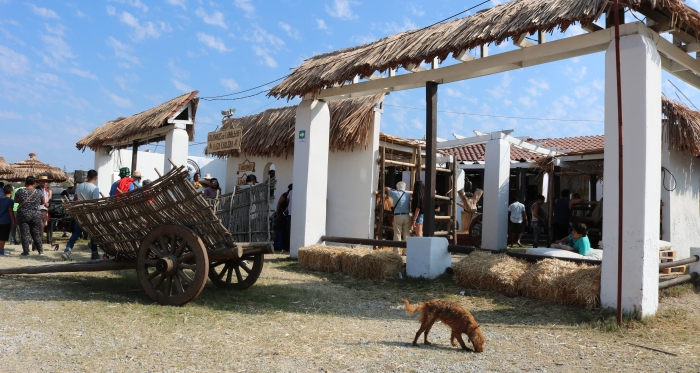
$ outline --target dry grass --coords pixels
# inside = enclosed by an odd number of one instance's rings
[[[506,255],[497,255],[482,251],[475,251],[457,263],[453,264],[453,268],[455,275],[455,280],[457,284],[478,289],[496,291],[509,296],[514,296],[518,295],[518,286],[520,279],[530,266],[527,262],[512,258]]]
[[[287,157],[293,155],[294,149],[295,125],[297,105],[279,108],[269,109],[264,112],[239,118],[229,118],[223,124],[221,130],[226,130],[242,126],[243,134],[243,140],[240,151],[234,150],[220,152],[206,153],[219,157],[231,156],[237,157],[243,154],[250,156],[273,157]],[[370,129],[374,121],[374,107],[383,100],[384,94],[334,101],[329,102],[330,121],[329,148],[332,151],[354,151],[356,144],[366,148],[369,142]]]
[[[119,143],[135,135],[142,134],[144,135],[152,133],[156,130],[167,125],[167,120],[170,118],[186,104],[192,101],[192,111],[191,115],[193,119],[195,118],[199,100],[196,96],[200,91],[194,91],[177,97],[155,107],[129,117],[120,117],[114,120],[108,122],[95,129],[92,133],[82,138],[76,143],[76,147],[81,150],[88,148],[94,151],[98,150],[101,146]],[[194,141],[194,125],[187,125],[186,129],[189,136],[189,141]],[[154,141],[157,139],[149,139],[149,141]],[[122,147],[132,146],[129,144]],[[164,138],[163,134],[160,138]]]

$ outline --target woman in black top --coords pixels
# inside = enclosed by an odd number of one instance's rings
[[[39,255],[43,255],[42,240],[42,230],[43,226],[39,206],[45,203],[43,191],[35,188],[36,181],[34,177],[30,176],[26,178],[25,184],[26,188],[16,191],[14,201],[19,204],[16,214],[17,222],[20,229],[21,240],[23,251],[22,256],[28,256],[30,242],[32,242],[32,249],[38,251]]]
[[[423,207],[425,191],[425,187],[423,182],[417,179],[414,185],[413,190],[413,194],[411,200],[411,210],[413,213],[413,223],[414,235],[418,237],[423,237]]]

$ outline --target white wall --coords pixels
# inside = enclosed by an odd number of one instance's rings
[[[661,198],[664,204],[662,215],[663,240],[673,243],[673,250],[677,250],[677,257],[680,259],[690,257],[690,247],[700,246],[700,204],[700,162],[697,158],[688,154],[668,150],[668,144],[664,142],[662,150],[662,166],[667,168],[673,176],[666,172],[664,181],[662,173]],[[670,192],[666,189],[675,189]]]
[[[275,192],[276,199],[275,202],[275,208],[277,200],[281,194],[287,191],[288,185],[292,183],[293,167],[293,155],[286,158],[248,157],[229,157],[227,161],[225,170],[226,188],[223,188],[224,193],[231,193],[235,189],[236,183],[236,179],[241,177],[245,174],[254,174],[259,182],[261,182],[267,179],[267,170],[266,165],[270,164],[274,165],[276,180],[277,178],[277,188]],[[237,175],[238,164],[243,163],[246,159],[250,162],[255,162],[255,172],[242,172]],[[221,176],[222,180],[225,177]]]

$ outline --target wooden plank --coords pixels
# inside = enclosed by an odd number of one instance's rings
[[[425,176],[426,180],[425,185],[426,190],[424,204],[424,237],[433,237],[435,230],[435,210],[436,166],[437,136],[437,123],[438,83],[430,81],[426,83],[426,147],[426,169]]]
[[[136,269],[136,261],[123,262],[119,262],[112,260],[100,261],[82,262],[63,264],[32,266],[5,268],[0,269],[0,275],[25,274],[61,273],[82,272],[92,272],[118,270],[131,269]]]

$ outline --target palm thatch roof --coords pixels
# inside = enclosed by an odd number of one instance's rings
[[[80,151],[89,148],[94,151],[98,150],[101,146],[113,146],[118,149],[133,145],[123,143],[138,136],[141,144],[156,141],[161,141],[166,136],[160,130],[171,125],[167,122],[186,105],[191,102],[192,111],[191,116],[194,123],[199,99],[195,96],[200,92],[194,91],[177,97],[155,107],[129,117],[121,117],[110,121],[97,128],[91,133],[77,142],[76,146]],[[190,141],[194,141],[194,124],[187,124],[186,128]],[[154,138],[148,138],[151,134]]]
[[[357,76],[368,79],[373,73],[432,62],[436,58],[444,62],[451,53],[455,58],[462,52],[490,43],[500,44],[509,38],[515,38],[525,33],[564,31],[576,21],[586,25],[596,20],[605,12],[612,8],[612,1],[602,0],[517,0],[499,5],[471,16],[417,30],[409,31],[386,37],[375,42],[315,56],[308,59],[291,74],[269,91],[268,96],[291,99],[309,94],[318,94],[321,90],[338,85],[342,86]],[[670,14],[670,26],[685,30],[700,31],[700,13],[684,4],[682,0],[627,0],[620,3],[637,10],[642,5]]]
[[[13,170],[10,164],[2,157],[0,157],[0,175],[5,174],[12,173]]]
[[[662,98],[662,113],[665,118],[663,120],[663,133],[664,139],[669,145],[669,150],[673,150],[690,154],[694,156],[700,156],[700,112],[692,110],[682,103],[663,97]]]
[[[242,127],[243,133],[241,151],[229,151],[205,153],[219,157],[231,156],[236,157],[242,153],[247,156],[276,157],[287,157],[293,154],[294,148],[295,123],[297,106],[289,106],[269,110],[257,114],[239,118],[232,118],[225,120],[220,131],[238,127]],[[331,151],[353,151],[357,144],[367,147],[369,143],[370,130],[374,120],[374,109],[384,98],[383,94],[329,102],[330,120],[330,138],[329,147]]]
[[[32,176],[36,177],[44,175],[55,181],[65,181],[69,179],[69,176],[64,172],[58,168],[46,164],[36,159],[36,153],[29,153],[30,158],[26,160],[12,164],[12,172],[6,175],[0,176],[1,179],[8,181],[24,181],[28,176]]]

